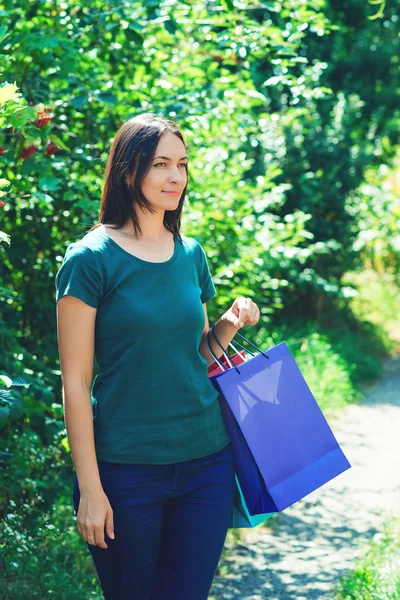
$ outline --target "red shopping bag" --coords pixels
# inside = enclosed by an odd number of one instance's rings
[[[231,361],[235,364],[241,364],[245,359],[245,352],[242,350],[229,357]],[[222,372],[220,365],[216,361],[208,367],[208,377],[212,376]],[[224,356],[219,359],[227,369],[230,367],[226,358]]]

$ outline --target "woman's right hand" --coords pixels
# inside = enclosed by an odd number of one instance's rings
[[[77,527],[79,532],[87,543],[104,548],[108,548],[104,538],[105,530],[109,538],[114,539],[115,537],[114,533],[113,512],[107,496],[102,489],[94,491],[87,491],[81,492],[79,506],[77,516]]]

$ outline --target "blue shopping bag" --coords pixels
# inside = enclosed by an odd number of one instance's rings
[[[222,369],[220,373],[210,376],[210,381],[220,393],[219,398],[223,419],[231,440],[235,471],[249,515],[263,515],[282,511],[346,470],[351,466],[340,447],[285,342],[263,351],[259,349],[241,335],[237,334],[257,350],[260,354],[254,354],[235,341],[235,344],[246,350],[252,357],[239,365],[229,362],[229,357],[216,337],[213,325],[211,332],[222,349],[230,367],[225,367],[212,351],[209,341],[210,330],[207,335],[207,341],[210,352]]]
[[[250,515],[243,494],[237,475],[235,474],[235,487],[233,508],[229,528],[253,528],[265,521],[276,513],[269,513],[254,515]],[[241,364],[245,359],[244,351],[240,351],[229,357],[231,363]],[[222,372],[220,367],[216,362],[208,368],[208,376],[210,377],[214,374]],[[229,364],[223,356],[220,360],[222,362],[226,361],[226,365],[229,368]],[[247,457],[247,461],[253,460],[250,452]],[[237,433],[241,438],[243,437],[238,427]],[[236,451],[237,454],[237,443],[235,443]],[[243,447],[243,442],[240,443]]]

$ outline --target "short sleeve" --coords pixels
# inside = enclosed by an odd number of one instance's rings
[[[97,308],[102,295],[103,287],[101,273],[93,252],[90,248],[77,242],[73,242],[67,247],[62,264],[55,277],[56,297],[56,302],[62,297],[66,295],[70,295],[78,298],[94,308]]]
[[[201,260],[200,283],[202,291],[201,294],[201,302],[205,303],[213,297],[216,293],[216,289],[212,279],[208,264],[207,258],[204,250],[200,244],[199,244],[201,252]]]

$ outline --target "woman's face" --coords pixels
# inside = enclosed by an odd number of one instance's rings
[[[175,210],[178,206],[181,195],[187,183],[187,162],[185,146],[176,134],[168,132],[161,136],[149,171],[142,181],[142,192],[154,208],[164,210]],[[174,192],[174,194],[166,193],[168,192]]]

